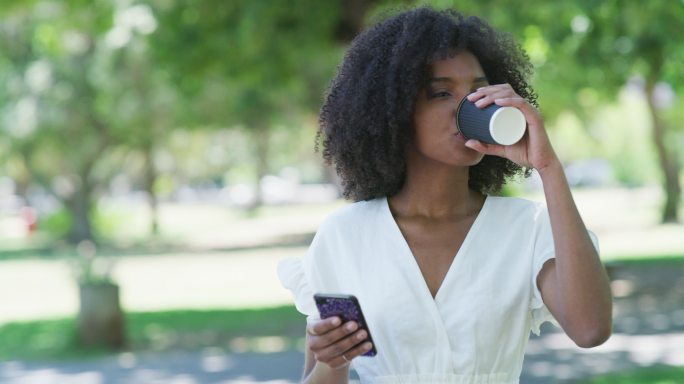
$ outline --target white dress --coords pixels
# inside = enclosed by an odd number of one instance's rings
[[[313,298],[314,293],[353,294],[358,298],[378,352],[375,357],[357,357],[351,362],[362,383],[412,383],[507,384],[518,383],[530,330],[538,335],[540,324],[553,319],[543,302],[535,278],[545,262],[555,256],[548,212],[543,204],[522,199],[488,196],[447,273],[434,299],[431,294],[414,257],[391,213],[386,198],[354,203],[341,208],[324,220],[305,257],[284,260],[277,268],[282,285],[292,291],[297,309],[310,318],[319,318]],[[598,242],[590,232],[595,247]]]

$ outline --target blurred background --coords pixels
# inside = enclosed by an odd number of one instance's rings
[[[324,166],[314,150],[318,112],[325,89],[353,36],[390,9],[426,4],[482,16],[498,29],[511,33],[526,50],[535,68],[534,83],[551,138],[563,161],[585,224],[599,236],[615,299],[614,337],[601,347],[583,351],[551,325],[530,341],[521,383],[684,383],[684,234],[681,184],[684,158],[684,47],[676,38],[684,28],[684,1],[653,0],[646,2],[572,0],[563,2],[495,0],[461,1],[305,0],[3,0],[0,4],[0,383],[296,383],[302,371],[304,323],[276,278],[275,265],[284,258],[303,254],[323,217],[344,204],[334,172]],[[504,193],[539,200],[544,199],[536,175],[509,185]]]

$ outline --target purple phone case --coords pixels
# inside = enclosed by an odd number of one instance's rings
[[[365,329],[368,335],[367,340],[372,343],[372,349],[361,356],[375,356],[377,352],[369,330],[357,299],[354,295],[323,294],[315,294],[314,299],[318,308],[321,318],[324,319],[334,316],[340,317],[343,323],[349,321],[354,321],[358,323],[359,327]]]

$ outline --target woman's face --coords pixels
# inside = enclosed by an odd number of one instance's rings
[[[457,107],[461,99],[478,88],[489,85],[483,69],[475,56],[467,50],[453,57],[442,60],[434,61],[432,65],[432,75],[427,87],[419,92],[414,115],[414,138],[410,150],[417,152],[419,156],[452,166],[470,166],[479,163],[484,155],[465,146],[465,140],[458,130],[455,119]]]

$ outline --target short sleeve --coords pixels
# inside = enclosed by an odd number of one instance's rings
[[[281,261],[278,266],[278,275],[283,287],[291,291],[297,310],[309,318],[306,320],[319,319],[319,314],[313,296],[315,292],[325,290],[325,284],[335,277],[328,272],[335,269],[329,265],[330,247],[328,243],[331,237],[328,233],[330,232],[330,220],[326,219],[319,228],[309,248],[303,257],[295,257]]]
[[[317,311],[313,297],[314,293],[305,272],[303,260],[299,256],[281,261],[278,265],[277,271],[280,280],[283,287],[291,291],[294,301],[296,307],[299,312],[310,317],[317,315]]]
[[[531,331],[536,335],[540,335],[540,327],[544,322],[548,321],[558,326],[557,322],[544,303],[537,282],[537,278],[545,263],[554,258],[555,258],[555,250],[549,215],[546,206],[540,204],[535,219],[535,236],[534,251],[532,267],[532,280],[533,294],[530,304],[530,308],[532,320]],[[590,230],[588,233],[593,244],[597,251],[599,251],[598,237]]]

